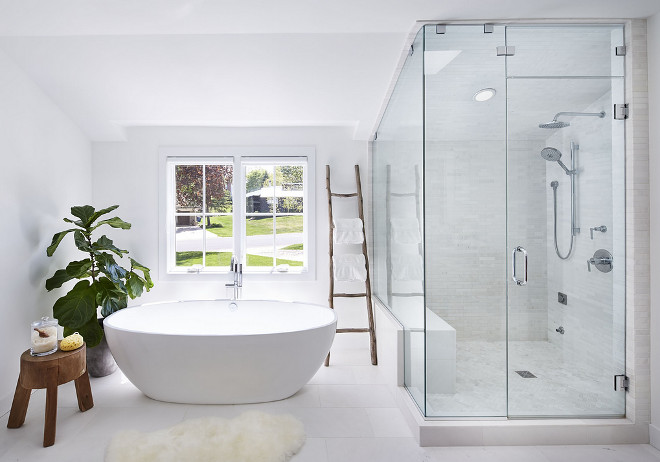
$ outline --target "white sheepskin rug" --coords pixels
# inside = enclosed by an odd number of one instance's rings
[[[141,462],[153,461],[164,462],[205,461],[240,462],[285,462],[301,449],[305,441],[303,424],[291,415],[272,415],[256,411],[249,411],[233,419],[226,419],[213,417],[187,420],[170,428],[148,433],[133,431],[120,432],[113,437],[106,451],[106,462]]]

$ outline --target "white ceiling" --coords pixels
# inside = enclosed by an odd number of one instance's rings
[[[123,139],[123,127],[140,125],[189,126],[354,126],[356,139],[367,139],[373,129],[407,36],[418,20],[450,21],[476,18],[505,19],[528,18],[644,18],[660,11],[659,0],[471,0],[453,1],[431,0],[188,0],[0,0],[0,47],[95,141]]]

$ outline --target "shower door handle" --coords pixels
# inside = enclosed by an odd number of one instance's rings
[[[512,256],[512,278],[515,283],[520,286],[527,284],[528,279],[527,275],[528,263],[528,253],[522,246],[518,246],[513,249]],[[518,279],[516,269],[516,253],[518,252],[522,253],[523,257],[523,279]]]

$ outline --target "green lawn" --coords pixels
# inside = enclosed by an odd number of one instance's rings
[[[246,219],[246,232],[247,236],[262,235],[269,235],[273,233],[273,221],[271,217],[260,218],[254,217]],[[277,218],[277,234],[296,233],[303,233],[303,216],[281,216]],[[210,219],[211,225],[206,229],[220,237],[232,237],[232,216],[215,216]]]
[[[202,251],[190,251],[186,252],[176,252],[176,266],[191,266],[197,264],[202,265]],[[231,258],[231,253],[227,252],[211,252],[206,254],[206,266],[229,266]],[[247,261],[249,266],[272,266],[272,258],[262,256],[247,254]],[[291,266],[302,266],[302,262],[298,261],[283,259],[277,259],[277,265],[284,264],[288,264]]]
[[[303,250],[303,244],[301,243],[297,244],[294,244],[284,247],[281,248],[281,250]]]

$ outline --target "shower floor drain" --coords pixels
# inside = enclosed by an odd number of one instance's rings
[[[528,371],[514,371],[523,378],[537,378],[535,375]]]

